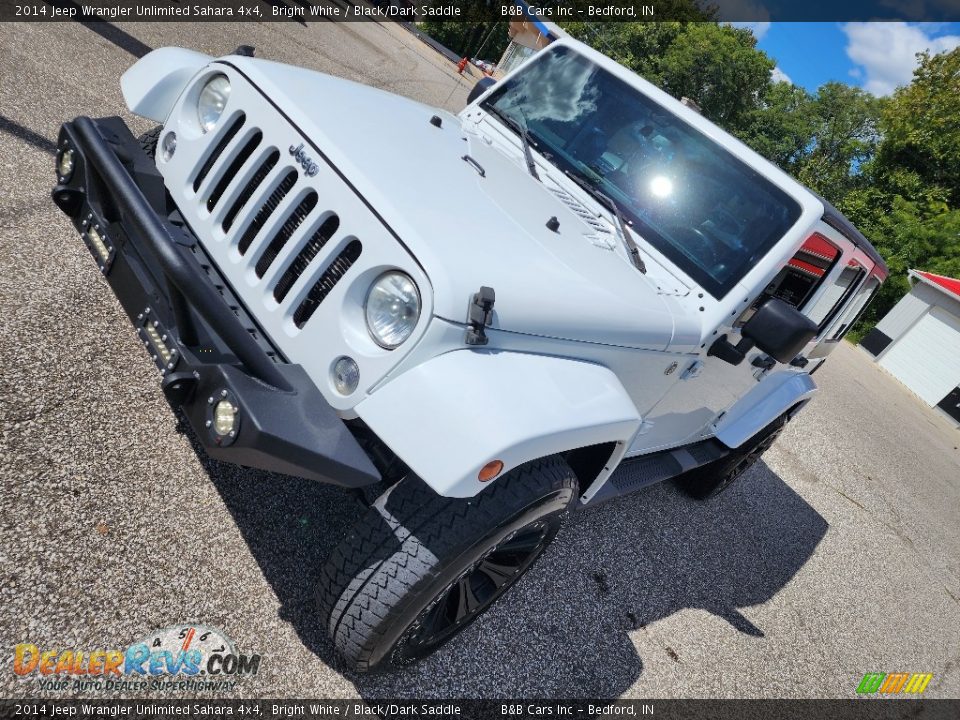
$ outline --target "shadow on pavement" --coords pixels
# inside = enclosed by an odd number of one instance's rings
[[[1,114],[0,115],[0,132],[6,133],[23,141],[50,155],[55,155],[57,150],[56,143],[42,135],[20,124]]]
[[[728,493],[706,504],[689,500],[669,483],[575,514],[556,543],[521,582],[449,646],[404,672],[357,676],[343,669],[315,613],[315,586],[326,556],[365,509],[348,491],[309,481],[238,468],[210,460],[199,451],[211,478],[281,604],[280,617],[292,625],[307,648],[352,680],[363,698],[482,697],[617,697],[637,681],[645,668],[630,637],[652,623],[687,608],[703,609],[727,621],[735,630],[760,638],[767,632],[752,623],[737,609],[765,602],[783,588],[813,553],[829,526],[818,513],[761,461]],[[665,644],[656,662],[683,662],[676,650]]]
[[[72,0],[43,0],[49,5],[57,8],[70,9],[74,14],[72,19],[100,36],[117,47],[139,59],[152,51],[151,47],[114,25],[101,19],[95,15],[86,13],[83,7]]]

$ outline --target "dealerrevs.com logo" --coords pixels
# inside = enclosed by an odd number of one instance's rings
[[[203,690],[232,690],[238,677],[257,675],[261,661],[260,654],[239,654],[233,641],[220,630],[200,625],[185,624],[151,632],[125,649],[80,649],[42,648],[29,642],[15,645],[13,669],[17,676],[36,677],[39,690],[103,691],[168,690],[192,691]]]
[[[866,673],[855,691],[859,694],[871,694],[878,693],[884,695],[904,694],[913,695],[923,694],[934,675],[930,673],[914,673],[899,672],[895,673]]]

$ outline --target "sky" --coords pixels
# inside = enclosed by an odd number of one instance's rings
[[[916,23],[888,22],[858,23],[757,23],[733,23],[751,28],[758,40],[758,47],[776,61],[775,78],[788,80],[812,92],[825,82],[834,80],[861,87],[878,96],[890,95],[897,86],[909,84],[916,65],[915,54],[926,49],[934,53],[950,50],[960,45],[960,23]]]

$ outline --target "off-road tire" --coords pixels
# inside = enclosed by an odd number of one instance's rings
[[[138,139],[139,144],[143,150],[151,159],[155,159],[157,147],[162,130],[162,126],[158,126],[141,135]]]
[[[442,498],[417,477],[410,475],[382,495],[331,554],[322,572],[319,591],[321,617],[336,648],[349,667],[360,672],[406,666],[437,649],[470,624],[525,573],[554,538],[578,495],[577,478],[563,459],[554,456],[524,464],[503,476],[472,499]],[[489,566],[495,567],[529,536],[539,543],[535,554],[498,585],[491,579]],[[471,616],[457,621],[460,611],[495,586],[493,597]],[[422,639],[437,623],[447,623],[447,634],[437,634],[436,642]],[[477,590],[463,591],[464,585],[479,584]]]
[[[762,455],[775,441],[786,425],[787,418],[784,414],[776,419],[738,448],[725,457],[679,476],[674,482],[683,492],[694,499],[705,500],[718,496],[726,490],[748,469],[759,460]]]

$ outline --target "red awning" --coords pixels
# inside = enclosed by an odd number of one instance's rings
[[[927,272],[915,270],[914,273],[944,290],[960,298],[960,279],[956,279]]]

